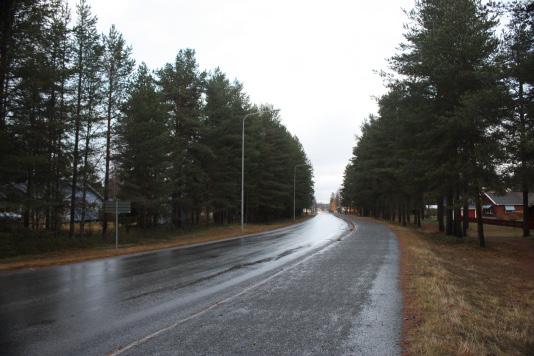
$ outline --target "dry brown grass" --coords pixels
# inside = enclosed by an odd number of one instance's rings
[[[521,238],[519,229],[486,225],[487,243],[487,249],[478,248],[476,239],[472,236],[460,241],[437,234],[427,227],[425,232],[395,225],[389,225],[401,242],[401,281],[405,302],[404,319],[404,348],[406,354],[439,355],[447,354],[460,355],[534,355],[534,240]]]
[[[80,249],[72,249],[38,255],[30,255],[0,260],[0,270],[5,270],[42,267],[72,263],[109,257],[159,250],[169,248],[189,245],[199,243],[222,240],[232,238],[246,234],[253,234],[272,230],[291,225],[293,221],[281,221],[281,222],[270,224],[248,224],[243,233],[239,225],[219,226],[215,226],[186,233],[176,233],[161,239],[141,239],[136,244],[121,245],[116,249],[109,245]],[[308,217],[298,219],[297,223],[301,222]]]

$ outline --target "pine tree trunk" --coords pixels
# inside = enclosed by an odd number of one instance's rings
[[[455,219],[454,224],[455,236],[461,238],[464,236],[463,233],[462,223],[461,212],[461,208],[460,206],[456,206],[454,210],[455,212]]]
[[[466,236],[469,228],[469,206],[467,196],[465,196],[463,202],[463,235]]]
[[[9,77],[8,73],[10,70],[10,54],[9,52],[13,50],[9,44],[12,38],[13,24],[18,1],[12,0],[4,0],[0,2],[0,7],[1,27],[0,32],[2,35],[0,39],[0,131],[6,127],[7,105],[7,93]]]
[[[480,196],[480,192],[478,191],[477,190],[476,205],[477,225],[477,229],[480,247],[485,247],[485,241],[483,225],[482,214],[482,209]]]
[[[57,162],[55,174],[54,199],[53,222],[53,229],[56,236],[59,232],[60,226],[60,216],[62,208],[61,197],[62,199],[61,192],[61,171],[60,173],[61,154],[62,150],[61,145],[61,140],[59,137],[57,145],[58,152],[57,157]]]
[[[56,92],[54,88],[51,91],[49,103],[50,103],[48,131],[47,164],[47,169],[46,200],[45,228],[48,232],[53,224],[53,213],[54,207],[52,195],[53,195],[52,180],[54,179],[53,175],[55,171],[55,167],[54,163],[58,164],[54,159],[56,156],[55,152],[56,150],[56,146],[55,142],[58,123],[56,121]]]
[[[61,187],[61,163],[63,150],[62,143],[62,133],[63,127],[56,132],[56,147],[57,153],[56,162],[55,180],[54,217],[53,219],[54,229],[56,236],[59,234],[61,216],[63,207]],[[67,40],[64,39],[63,44],[63,49],[61,59],[61,77],[59,93],[59,121],[60,125],[64,125],[65,99],[65,84],[66,80],[65,76],[66,64]]]
[[[24,227],[28,228],[32,228],[32,212],[34,192],[33,193],[34,175],[34,148],[29,146],[29,154],[31,158],[31,162],[26,172],[27,174],[26,201],[24,215]],[[35,117],[34,108],[32,107],[29,115],[29,119],[30,129],[32,132],[36,129],[34,127],[34,123]]]
[[[527,238],[530,234],[528,223],[528,183],[525,175],[527,170],[526,166],[525,147],[527,139],[526,134],[525,110],[524,101],[523,82],[520,80],[518,84],[519,115],[520,119],[521,128],[520,137],[520,150],[521,170],[523,189],[523,236]]]
[[[86,185],[87,183],[85,177],[82,184],[82,195],[81,214],[79,226],[79,232],[81,236],[83,236],[85,232],[85,226],[86,206]]]
[[[444,216],[444,205],[443,198],[442,196],[438,199],[437,210],[437,217],[439,230],[440,232],[444,232],[445,231]]]
[[[76,120],[75,136],[73,158],[73,169],[71,189],[70,215],[69,235],[70,237],[74,237],[75,212],[76,208],[76,201],[77,179],[78,179],[77,174],[78,173],[77,169],[79,157],[78,147],[79,143],[79,133],[80,129],[78,120]]]
[[[27,171],[27,179],[26,196],[26,200],[23,215],[23,226],[26,228],[30,228],[31,203],[30,203],[32,199],[32,189],[33,181],[31,171],[29,168]]]
[[[83,52],[82,43],[80,43],[78,50],[78,67],[77,98],[75,121],[75,131],[73,155],[73,168],[71,190],[70,215],[69,234],[70,238],[74,236],[75,228],[76,193],[77,188],[79,151],[79,142],[81,114],[82,86],[82,75]]]
[[[448,194],[446,198],[446,204],[445,208],[446,216],[446,234],[448,235],[452,235],[453,233],[453,223],[454,225],[453,218],[453,212],[452,205],[453,203],[452,194]]]
[[[528,189],[524,189],[523,192],[523,237],[527,237],[530,236],[529,223],[529,201],[528,196],[529,192]]]
[[[459,193],[456,193],[455,199],[454,210],[454,224],[455,236],[462,238],[463,236],[462,220],[461,215],[461,208],[460,204]]]
[[[111,80],[113,73],[110,73],[109,88],[108,92],[107,115],[106,147],[105,169],[104,186],[104,201],[109,201],[109,181],[110,169],[111,147],[111,125],[112,107],[113,81]],[[102,236],[105,238],[107,232],[108,224],[108,216],[104,212],[103,216],[102,227]]]
[[[87,131],[85,139],[85,144],[84,161],[82,170],[83,174],[82,187],[82,193],[80,227],[79,232],[80,230],[80,236],[84,234],[86,210],[86,193],[88,177],[88,166],[89,148],[90,140],[91,124],[89,120],[87,126]]]
[[[142,229],[146,228],[147,218],[147,214],[145,206],[141,207],[139,217],[139,227]]]

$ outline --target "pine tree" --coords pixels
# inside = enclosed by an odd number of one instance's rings
[[[210,154],[209,148],[202,143],[203,128],[202,115],[202,97],[204,90],[204,82],[206,74],[198,69],[194,50],[180,50],[173,64],[167,64],[158,72],[159,80],[165,100],[169,107],[169,112],[172,123],[173,144],[172,157],[173,170],[171,179],[173,183],[172,206],[172,219],[175,226],[180,227],[187,227],[187,221],[193,211],[198,209],[202,206],[202,202],[206,178],[202,163]]]
[[[152,226],[170,217],[175,226],[182,228],[199,223],[202,214],[208,223],[212,217],[218,223],[237,222],[240,212],[241,125],[246,116],[261,109],[273,109],[268,106],[259,108],[251,105],[243,87],[237,80],[230,82],[220,70],[215,70],[206,82],[206,73],[199,70],[193,50],[180,50],[175,61],[158,71],[155,81],[145,64],[140,67],[134,84],[129,81],[134,62],[122,36],[112,25],[108,35],[101,39],[96,30],[96,20],[86,0],[80,0],[76,7],[76,23],[71,28],[69,8],[65,0],[2,1],[0,19],[0,179],[3,191],[11,189],[6,205],[10,210],[23,212],[23,224],[28,228],[60,231],[66,207],[67,188],[70,179],[70,237],[75,233],[75,222],[79,221],[80,234],[84,233],[88,208],[86,196],[90,185],[104,187],[104,195],[108,200],[111,162],[117,152],[114,164],[120,171],[121,196],[132,200],[139,227]],[[313,171],[300,142],[283,126],[276,112],[257,114],[247,122],[246,149],[246,215],[248,221],[265,221],[298,214],[313,204]],[[105,162],[100,160],[102,137],[105,137]],[[113,149],[114,131],[120,145]],[[23,197],[12,193],[20,189],[25,190]],[[293,203],[293,179],[295,179],[295,207]]]
[[[104,78],[106,94],[106,117],[107,121],[106,138],[106,150],[104,180],[104,201],[108,201],[109,197],[109,183],[111,152],[111,139],[114,123],[118,119],[117,116],[124,101],[129,83],[130,76],[134,66],[134,61],[131,57],[131,47],[127,46],[122,36],[113,25],[110,29],[109,34],[103,38],[105,50],[104,55]],[[103,220],[102,232],[105,237],[107,230],[107,215],[104,213]]]
[[[35,229],[39,228],[46,208],[45,196],[47,183],[50,178],[48,174],[48,150],[49,146],[48,137],[45,133],[49,132],[50,123],[48,115],[50,88],[54,79],[54,69],[50,60],[49,38],[51,18],[54,8],[50,3],[33,3],[21,3],[15,16],[11,43],[16,45],[17,50],[13,54],[8,80],[5,84],[5,90],[8,100],[6,108],[9,113],[10,128],[9,126],[10,143],[15,145],[16,149],[7,156],[10,173],[9,177],[12,182],[21,182],[26,188],[23,204],[23,226]]]
[[[168,178],[171,164],[169,157],[171,150],[171,133],[169,125],[167,109],[161,93],[157,91],[155,82],[146,65],[142,64],[138,69],[135,79],[131,85],[126,102],[122,109],[123,115],[119,118],[117,130],[118,152],[117,159],[120,178],[123,183],[120,194],[133,202],[133,209],[137,214],[138,227],[145,227],[157,225],[160,218],[168,216],[170,187]]]
[[[85,90],[88,80],[92,75],[95,68],[92,64],[92,55],[98,51],[97,48],[100,47],[100,37],[97,32],[96,27],[97,18],[91,14],[91,9],[85,0],[81,0],[77,5],[77,23],[74,29],[74,55],[76,84],[75,85],[74,124],[74,137],[72,159],[72,176],[70,204],[70,223],[69,234],[72,238],[74,234],[75,216],[78,206],[76,194],[78,186],[78,179],[80,159],[80,135],[83,123],[83,112],[84,108],[87,104],[87,97],[84,98]]]
[[[83,100],[84,104],[81,111],[81,118],[84,125],[84,139],[83,160],[80,172],[82,180],[81,188],[82,192],[80,205],[80,219],[79,230],[82,236],[85,231],[84,229],[87,206],[87,201],[86,197],[90,177],[94,169],[90,159],[96,151],[92,146],[92,141],[97,135],[95,128],[101,120],[101,115],[99,111],[104,93],[102,90],[102,73],[103,69],[102,58],[104,47],[96,42],[93,46],[89,47],[85,54],[87,61],[85,74]]]
[[[408,43],[401,47],[403,51],[392,59],[394,67],[400,74],[409,76],[427,85],[433,94],[432,101],[435,122],[431,127],[441,139],[437,142],[434,159],[440,164],[437,171],[446,200],[447,233],[462,236],[459,221],[459,214],[462,204],[461,196],[466,194],[463,167],[463,162],[473,162],[474,148],[469,142],[473,130],[483,135],[494,121],[489,119],[469,127],[472,118],[459,115],[464,102],[477,95],[477,91],[496,87],[497,79],[492,67],[498,45],[492,30],[497,23],[486,6],[472,0],[464,0],[452,2],[441,0],[425,0],[417,3],[415,9],[410,13],[412,22],[406,37]],[[475,196],[479,195],[481,187],[477,187]]]
[[[47,105],[48,127],[48,176],[45,199],[48,206],[45,219],[46,228],[57,232],[60,226],[63,208],[64,196],[62,185],[62,181],[67,174],[67,158],[64,152],[67,148],[66,135],[69,129],[69,106],[66,98],[71,95],[68,83],[71,75],[70,60],[72,55],[70,22],[70,10],[67,3],[57,0],[53,4],[50,33],[48,40],[50,70],[48,74],[50,79],[49,96]]]
[[[245,201],[249,217],[248,221],[266,222],[278,218],[291,218],[293,214],[293,189],[294,178],[298,177],[296,195],[298,216],[303,207],[311,207],[313,191],[313,183],[311,166],[301,147],[300,142],[292,136],[281,122],[279,113],[271,107],[263,106],[259,110],[262,114],[250,122],[246,145],[247,149],[245,159],[246,174],[245,187]],[[295,167],[297,167],[297,173],[295,177]]]
[[[510,21],[504,36],[505,40],[503,52],[506,79],[512,103],[509,118],[505,124],[508,134],[506,145],[510,158],[514,175],[523,194],[523,236],[529,236],[529,193],[534,187],[532,183],[534,179],[534,116],[534,63],[534,1],[517,1],[509,4]]]
[[[497,44],[493,31],[496,22],[487,7],[476,1],[466,0],[451,2],[439,0],[418,1],[415,8],[410,14],[411,22],[401,52],[392,58],[392,66],[399,76],[388,82],[389,92],[380,99],[378,116],[370,118],[362,127],[362,132],[353,151],[353,156],[345,172],[342,194],[344,204],[359,207],[362,214],[394,220],[405,225],[411,222],[412,214],[416,225],[420,226],[425,204],[431,199],[438,199],[439,229],[462,238],[468,228],[467,207],[470,198],[477,202],[479,240],[482,247],[485,243],[481,219],[480,196],[481,188],[499,185],[496,167],[504,161],[497,144],[503,141],[501,125],[506,113],[506,97],[496,62]],[[465,215],[461,219],[462,208]],[[442,220],[445,215],[446,225]]]
[[[248,99],[243,92],[242,85],[237,82],[231,83],[223,72],[217,69],[209,77],[206,84],[206,98],[205,113],[206,117],[204,141],[210,147],[212,155],[208,159],[206,168],[208,177],[206,189],[208,195],[207,200],[210,209],[213,213],[215,222],[221,224],[228,221],[232,216],[239,214],[240,202],[241,156],[241,131],[242,119],[246,116],[249,105]],[[246,154],[248,158],[248,145]]]

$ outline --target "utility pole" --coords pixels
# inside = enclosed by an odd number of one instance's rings
[[[241,230],[243,233],[244,229],[244,156],[245,134],[245,121],[247,117],[251,115],[252,114],[248,114],[243,117],[242,122],[242,161],[241,188]]]

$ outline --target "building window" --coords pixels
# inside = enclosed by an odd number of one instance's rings
[[[515,206],[511,205],[507,205],[506,207],[505,205],[505,212],[508,213],[515,213],[516,211]]]
[[[482,208],[482,215],[485,216],[493,216],[494,214],[493,209],[491,205],[483,205]]]

